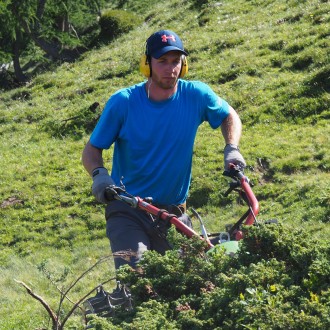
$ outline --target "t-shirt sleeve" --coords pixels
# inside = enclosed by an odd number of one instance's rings
[[[229,104],[225,100],[221,98],[207,85],[202,83],[201,85],[203,92],[204,105],[203,120],[208,122],[213,129],[218,128],[226,117],[229,115]]]
[[[97,124],[94,129],[90,138],[90,143],[95,147],[102,149],[109,149],[114,142],[118,136],[121,127],[124,121],[125,115],[125,96],[121,93],[118,92],[110,97],[110,98],[107,102],[105,107]]]

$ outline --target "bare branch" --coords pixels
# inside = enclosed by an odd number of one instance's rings
[[[63,327],[64,325],[68,319],[81,303],[92,293],[99,287],[102,286],[107,283],[116,279],[117,278],[113,277],[103,282],[97,286],[95,287],[86,294],[76,302],[69,312],[67,314],[63,320],[62,323]]]
[[[69,285],[68,289],[63,292],[61,292],[62,296],[59,303],[58,310],[58,314],[59,312],[61,307],[64,299],[67,298],[68,300],[67,296],[71,289],[85,276],[98,265],[108,260],[108,259],[113,256],[109,255],[111,256],[106,256],[98,260],[98,261],[85,271],[75,280]],[[63,326],[69,317],[85,298],[91,294],[99,285],[97,287],[92,290],[78,301],[68,313],[63,320],[62,325],[63,323]],[[110,279],[103,283],[106,283],[114,279]]]
[[[47,311],[51,318],[54,330],[63,330],[66,322],[77,308],[83,309],[79,306],[89,295],[99,287],[107,283],[116,279],[116,277],[113,277],[99,284],[82,297],[75,303],[67,296],[71,289],[85,276],[97,266],[102,263],[108,260],[110,257],[121,258],[128,260],[135,254],[133,251],[120,251],[113,254],[102,258],[85,271],[73,281],[65,291],[61,290],[55,285],[57,289],[61,294],[60,302],[59,302],[57,314],[53,311],[46,301],[40,296],[34,293],[24,282],[15,280],[15,281],[23,286],[27,291],[29,295],[30,295],[41,303]],[[73,306],[65,316],[61,323],[59,317],[62,304],[65,298],[75,305]]]
[[[61,328],[61,326],[59,323],[58,317],[51,308],[45,300],[40,296],[34,293],[31,288],[27,286],[24,282],[16,280],[14,281],[21,285],[27,290],[28,294],[40,302],[44,307],[48,313],[52,321],[53,327],[53,329],[56,329],[58,326],[58,324]]]
[[[102,263],[108,260],[112,255],[109,256],[107,256],[100,259],[94,264],[80,275],[77,279],[72,282],[72,283],[68,288],[63,294],[65,297],[69,291],[85,276],[92,270],[97,266]]]
[[[136,254],[132,251],[119,251],[109,256],[106,256],[100,259],[88,269],[84,272],[74,281],[72,283],[69,287],[65,292],[61,292],[63,296],[62,297],[59,304],[59,310],[63,302],[64,298],[67,298],[67,295],[72,288],[88,273],[92,270],[98,265],[106,261],[111,257],[118,257],[126,259],[129,259],[132,255]],[[62,322],[62,326],[65,326],[64,325],[68,319],[72,314],[79,306],[87,297],[99,287],[102,286],[107,283],[116,279],[116,277],[113,277],[103,282],[95,287],[86,294],[75,303],[74,305],[64,318]]]

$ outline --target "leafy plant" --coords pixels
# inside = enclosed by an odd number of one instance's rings
[[[101,29],[101,38],[104,40],[112,40],[117,37],[124,33],[126,33],[137,26],[141,21],[139,17],[134,14],[134,13],[122,10],[108,10],[103,12],[100,18],[99,22]]]
[[[304,230],[296,231],[282,225],[270,225],[264,224],[257,227],[245,227],[245,238],[242,242],[240,250],[236,257],[227,256],[224,249],[217,249],[205,255],[205,243],[199,240],[183,238],[172,230],[172,242],[175,248],[163,257],[154,252],[147,252],[140,264],[140,269],[137,273],[127,267],[120,270],[118,276],[124,283],[129,283],[137,307],[134,313],[115,316],[109,320],[115,329],[123,328],[132,329],[147,327],[152,324],[157,328],[162,324],[168,328],[192,329],[229,329],[258,328],[299,329],[304,328],[323,329],[329,326],[329,307],[326,302],[329,295],[330,285],[330,248],[325,244],[321,244],[316,247],[311,237]]]

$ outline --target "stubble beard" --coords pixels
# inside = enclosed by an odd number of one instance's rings
[[[158,87],[165,90],[169,90],[172,89],[176,86],[177,80],[176,78],[171,79],[167,79],[167,78],[165,79],[157,79],[157,81],[154,81]]]

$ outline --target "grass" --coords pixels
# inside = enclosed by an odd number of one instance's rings
[[[241,149],[248,163],[246,173],[254,184],[254,190],[260,202],[260,219],[276,218],[295,227],[305,227],[316,240],[328,240],[330,215],[329,168],[330,161],[328,149],[330,133],[329,116],[329,9],[327,1],[256,1],[209,1],[209,5],[201,8],[195,6],[196,1],[168,0],[166,5],[152,1],[143,1],[149,7],[135,6],[136,12],[142,15],[146,23],[108,45],[88,52],[77,63],[63,64],[55,70],[38,75],[27,86],[0,93],[1,185],[0,232],[1,256],[1,296],[0,329],[26,329],[36,327],[49,327],[44,310],[12,280],[23,280],[56,306],[58,302],[58,292],[38,266],[45,264],[54,275],[69,270],[61,285],[67,284],[96,260],[110,252],[104,226],[103,207],[95,203],[90,192],[91,182],[80,162],[82,150],[102,108],[110,95],[119,88],[141,81],[138,65],[146,37],[154,31],[165,26],[176,31],[183,39],[189,54],[189,72],[186,79],[205,81],[240,113],[244,127]],[[192,185],[188,202],[199,211],[210,231],[218,231],[242,214],[242,207],[238,205],[234,196],[224,197],[227,181],[222,175],[223,160],[222,156],[223,142],[219,131],[213,131],[206,125],[202,125],[196,140]],[[96,285],[105,278],[113,276],[114,271],[112,263],[95,270],[87,285]],[[75,300],[82,295],[86,288],[80,286],[74,293]],[[94,101],[100,104],[95,113],[89,110]],[[111,152],[106,154],[106,163],[111,163]],[[172,7],[182,7],[173,14]]]

